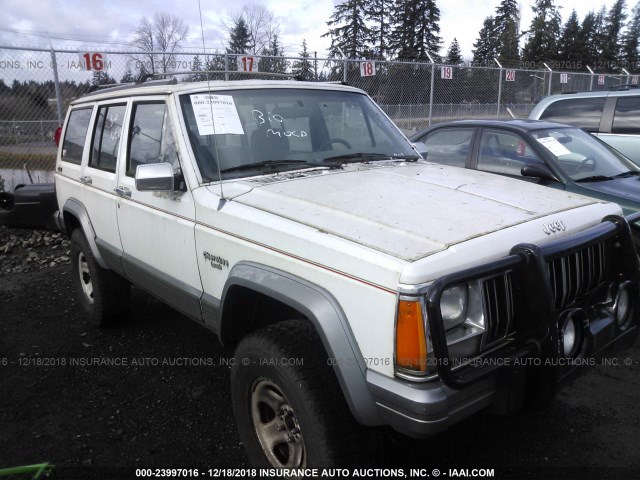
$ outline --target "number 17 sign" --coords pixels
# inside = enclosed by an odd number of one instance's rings
[[[238,57],[237,66],[237,71],[250,72],[258,72],[258,62],[256,57],[250,56],[244,56]]]
[[[362,61],[364,62],[360,62],[360,72],[362,77],[373,76],[377,75],[376,74],[376,70],[375,63],[374,61]]]

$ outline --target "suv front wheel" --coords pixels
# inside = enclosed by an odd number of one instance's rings
[[[289,320],[272,325],[246,336],[237,346],[231,373],[231,391],[233,408],[240,435],[250,460],[256,467],[285,469],[318,468],[358,464],[362,452],[371,452],[363,444],[362,428],[352,417],[335,375],[328,363],[320,338],[310,322],[303,320]]]

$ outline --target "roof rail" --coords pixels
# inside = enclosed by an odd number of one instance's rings
[[[131,83],[119,84],[116,86],[109,86],[111,87],[96,90],[85,95],[86,96],[98,95],[102,93],[111,92],[128,89],[133,89],[143,87],[158,85],[173,85],[177,83],[177,79],[174,78],[170,79],[165,79],[148,81],[140,83]]]
[[[200,75],[217,74],[231,74],[236,75],[259,76],[282,78],[292,78],[296,80],[301,80],[301,78],[291,73],[287,74],[270,72],[248,72],[232,70],[210,70],[208,71],[184,71],[172,72],[149,74],[143,77],[143,79],[152,78],[170,75],[191,75],[196,74]]]
[[[625,84],[621,85],[610,87],[611,92],[612,91],[621,91],[640,88],[639,87],[639,85],[631,84]]]

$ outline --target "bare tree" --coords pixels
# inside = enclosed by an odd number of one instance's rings
[[[144,52],[141,56],[144,60],[140,66],[141,72],[154,73],[167,73],[175,59],[175,53],[179,48],[187,33],[188,27],[180,17],[165,12],[155,13],[152,20],[143,16],[135,33],[135,37],[131,44]]]
[[[250,45],[250,53],[255,54],[259,54],[264,49],[269,47],[273,40],[274,36],[279,33],[280,25],[271,11],[263,5],[251,4],[253,5],[246,5],[241,9],[231,14],[230,20],[227,24],[227,30],[230,34],[236,24],[237,25],[240,19],[243,19],[249,33]]]

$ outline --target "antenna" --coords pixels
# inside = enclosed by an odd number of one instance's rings
[[[221,173],[219,157],[218,148],[216,137],[216,129],[214,119],[213,111],[213,107],[211,101],[209,101],[210,108],[211,120],[213,132],[213,140],[215,156],[219,179],[220,193],[221,200],[219,205],[219,209],[226,201],[223,190]],[[201,32],[203,49],[206,53],[206,48],[205,44],[203,24],[202,17],[201,2],[202,1],[198,0],[200,22],[201,28]],[[207,89],[209,96],[211,95],[210,80],[210,75],[207,74]]]

